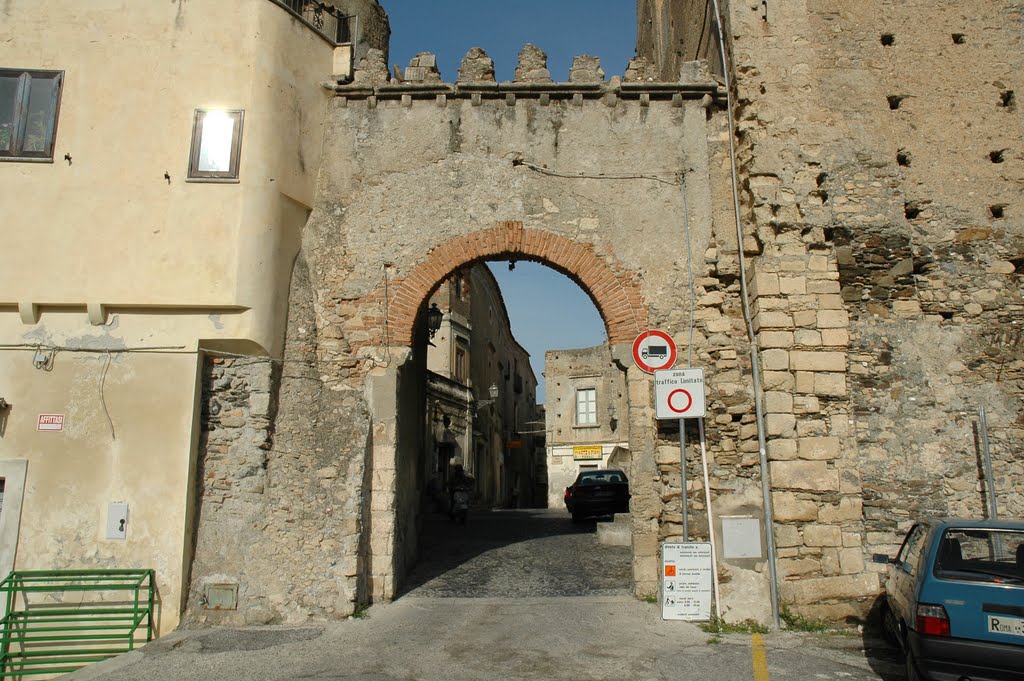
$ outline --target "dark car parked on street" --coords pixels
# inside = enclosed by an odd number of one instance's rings
[[[896,558],[876,554],[875,561],[889,563],[882,623],[887,636],[905,652],[907,681],[946,681],[975,680],[1024,681],[1024,521],[949,520],[923,520],[912,525]]]
[[[587,517],[608,516],[617,513],[628,513],[630,496],[627,476],[622,471],[610,469],[581,471],[574,483],[566,488],[564,499],[567,508],[575,523]]]

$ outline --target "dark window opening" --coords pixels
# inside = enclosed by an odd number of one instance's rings
[[[24,71],[0,69],[0,159],[33,160],[52,161],[63,78],[63,71]]]
[[[880,41],[883,46],[890,46],[894,45],[895,41],[894,34],[887,33],[880,36]]]
[[[1005,90],[1000,93],[1000,106],[1005,107],[1011,107],[1014,103],[1015,96],[1013,90]]]
[[[467,343],[463,338],[457,338],[454,354],[453,378],[460,383],[467,384],[469,377],[469,352]]]
[[[989,157],[992,163],[1004,163],[1004,152],[1007,150],[994,150],[989,153]]]
[[[464,284],[464,278],[462,273],[459,272],[454,275],[453,281],[454,295],[458,300],[463,300],[465,295]]]
[[[917,202],[910,202],[905,204],[905,217],[908,219],[915,219],[919,217],[923,209]]]
[[[961,33],[953,33],[951,37],[954,44],[958,44],[958,45],[966,43],[966,35]]]
[[[900,149],[897,153],[897,159],[898,165],[905,167],[911,167],[911,154],[904,149]]]
[[[902,102],[906,97],[902,95],[890,95],[886,97],[888,102],[890,110],[896,110],[900,108]]]
[[[989,206],[989,211],[992,218],[996,219],[1000,219],[1004,218],[1005,204],[997,204]]]

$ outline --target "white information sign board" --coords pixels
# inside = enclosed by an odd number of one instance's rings
[[[710,621],[711,617],[713,586],[713,572],[712,547],[710,543],[695,543],[667,542],[662,544],[662,568],[661,593],[662,615],[664,620]]]
[[[656,418],[661,420],[666,419],[694,418],[706,416],[704,368],[691,368],[689,369],[667,369],[654,372],[655,384]]]

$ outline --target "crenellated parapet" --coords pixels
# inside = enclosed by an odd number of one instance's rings
[[[438,106],[446,106],[448,99],[468,99],[476,106],[486,99],[501,99],[513,107],[518,98],[534,99],[544,106],[554,100],[570,100],[579,106],[585,99],[603,99],[610,107],[622,100],[634,100],[645,106],[653,100],[668,100],[678,107],[687,99],[703,99],[706,106],[725,103],[725,88],[712,73],[706,62],[685,63],[678,82],[658,81],[655,66],[643,56],[631,59],[623,76],[606,79],[599,57],[584,55],[574,57],[567,81],[554,81],[547,66],[547,55],[535,45],[526,44],[520,52],[513,81],[496,81],[494,62],[480,47],[473,47],[463,59],[454,83],[444,83],[434,55],[427,52],[418,53],[404,70],[397,66],[390,73],[382,51],[371,49],[359,63],[350,82],[326,81],[322,86],[347,100],[365,100],[372,108],[378,101],[399,100],[408,107],[416,100],[435,100]]]

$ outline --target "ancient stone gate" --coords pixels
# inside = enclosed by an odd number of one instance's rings
[[[526,49],[516,82],[499,84],[471,69],[485,55],[470,53],[459,82],[451,85],[429,80],[392,84],[379,64],[366,63],[353,84],[335,86],[316,205],[305,230],[292,288],[286,360],[310,359],[303,373],[284,368],[269,421],[274,432],[261,465],[267,472],[269,496],[282,495],[285,487],[302,496],[300,518],[294,517],[298,501],[279,500],[293,511],[256,532],[233,522],[231,533],[207,531],[201,521],[192,591],[218,573],[233,549],[248,555],[253,574],[269,572],[275,584],[240,584],[240,598],[260,617],[295,619],[317,613],[346,614],[358,603],[395,596],[415,556],[420,496],[413,473],[422,403],[424,327],[421,314],[432,291],[457,268],[490,259],[536,260],[569,275],[588,293],[605,320],[612,352],[627,377],[632,458],[634,587],[637,594],[656,593],[659,541],[680,531],[679,475],[655,451],[677,442],[678,432],[660,432],[653,415],[651,378],[632,366],[630,344],[647,327],[669,330],[694,358],[714,373],[709,396],[718,417],[707,425],[713,449],[756,451],[748,354],[740,299],[738,249],[733,224],[723,92],[718,82],[695,67],[691,82],[654,83],[638,69],[609,82],[597,77],[594,62],[579,62],[569,83],[552,82]],[[720,510],[761,515],[758,471],[748,460],[736,476]],[[272,597],[269,591],[288,591],[287,580],[309,570],[328,577],[305,585],[300,596]],[[269,535],[290,544],[293,552],[261,551]],[[763,576],[752,573],[750,583],[761,596],[767,591]],[[694,534],[707,536],[707,521],[694,519]]]

